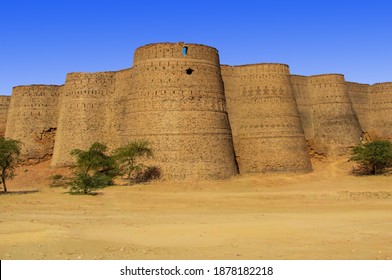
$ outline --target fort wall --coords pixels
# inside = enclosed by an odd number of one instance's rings
[[[0,136],[2,137],[6,136],[5,135],[6,126],[8,113],[11,97],[11,96],[0,96]]]
[[[112,72],[103,72],[99,73],[70,73],[67,75],[60,106],[58,120],[56,141],[52,161],[52,166],[66,166],[72,164],[74,160],[69,152],[74,149],[87,149],[94,141],[104,142],[108,142],[108,123],[111,119],[106,117],[107,112],[111,107],[106,105],[106,101],[112,99],[114,93],[115,79],[115,74]]]
[[[370,117],[372,108],[371,109],[370,94],[370,86],[367,84],[363,84],[350,82],[346,82],[348,92],[352,105],[357,117],[361,127],[362,131],[367,135],[371,130],[371,121]]]
[[[369,93],[371,107],[370,114],[371,131],[375,134],[374,137],[384,139],[392,139],[392,81],[387,83],[378,83],[370,86],[370,95]]]
[[[312,170],[304,134],[299,115],[290,79],[289,69],[287,65],[279,64],[255,64],[256,65],[233,66],[222,66],[222,75],[224,83],[230,123],[232,127],[235,150],[239,167],[241,173],[280,172],[302,172]]]
[[[61,86],[51,85],[31,85],[29,86],[18,86],[13,88],[12,96],[9,107],[5,136],[23,142],[21,153],[23,160],[34,162],[49,158],[53,154],[53,150],[55,139],[57,126],[58,110],[58,105]]]
[[[14,87],[12,97],[0,96],[0,134],[23,142],[22,155],[23,160],[38,161],[52,157],[52,166],[66,166],[74,163],[74,158],[69,154],[72,149],[86,149],[94,142],[99,141],[105,144],[112,150],[135,140],[149,140],[155,156],[146,163],[160,167],[163,180],[199,180],[224,179],[236,174],[272,172],[306,172],[311,170],[310,154],[314,153],[332,157],[344,154],[364,136],[365,140],[380,139],[392,139],[392,83],[383,83],[371,85],[346,82],[343,75],[335,74],[308,76],[290,75],[288,65],[269,63],[235,66],[220,65],[218,51],[210,46],[181,43],[148,44],[135,50],[133,67],[115,72],[81,73],[69,73],[63,86],[38,85]]]
[[[139,139],[145,139],[150,141],[155,154],[153,163],[160,167],[164,179],[173,180],[188,180],[221,179],[227,178],[237,173],[231,131],[228,119],[218,56],[216,49],[202,45],[178,43],[179,44],[165,43],[143,46],[135,51],[134,63],[131,77],[125,78],[129,84],[128,90],[123,90],[123,96],[126,100],[126,124],[120,135],[122,143]]]
[[[308,142],[312,150],[316,153],[331,157],[342,155],[347,153],[349,148],[359,143],[362,135],[361,128],[351,103],[346,83],[343,75],[337,74],[326,74],[307,77],[294,76],[292,79],[293,85],[303,125]]]

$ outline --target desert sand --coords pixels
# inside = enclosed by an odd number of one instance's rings
[[[392,176],[355,176],[350,173],[353,164],[343,158],[332,162],[313,162],[314,171],[306,174],[286,174],[238,176],[226,181],[215,181],[191,183],[170,183],[160,182],[129,186],[114,186],[102,190],[95,196],[69,195],[65,189],[60,187],[49,187],[51,175],[60,173],[65,174],[67,170],[49,168],[49,161],[36,165],[20,167],[14,180],[9,182],[8,188],[14,194],[0,195],[0,259],[305,259],[392,259]],[[22,193],[35,190],[39,192]]]

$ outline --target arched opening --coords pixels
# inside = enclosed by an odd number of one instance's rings
[[[182,49],[182,55],[185,57],[186,56],[188,51],[188,47],[186,46],[185,45]]]

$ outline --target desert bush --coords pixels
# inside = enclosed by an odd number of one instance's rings
[[[390,167],[392,167],[392,142],[385,140],[377,140],[366,143],[362,143],[352,148],[352,156],[350,159],[359,163],[359,165],[357,169],[357,173],[368,174],[374,175],[383,173]]]
[[[95,190],[103,188],[113,184],[113,179],[120,173],[116,162],[114,158],[106,154],[107,146],[98,142],[94,142],[88,150],[84,150],[76,149],[71,151],[71,155],[76,156],[76,164],[74,168],[73,177],[68,184],[70,188],[71,193],[91,194]]]

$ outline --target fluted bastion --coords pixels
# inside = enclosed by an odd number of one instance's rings
[[[233,67],[227,66],[222,66],[222,74],[224,82],[230,122],[232,126],[235,150],[239,167],[241,173],[280,172],[304,172],[312,170],[305,138],[298,111],[290,79],[289,69],[287,65],[281,64],[257,64],[253,65],[237,66]]]
[[[225,99],[217,49],[203,45],[176,43],[164,43],[144,46],[136,50],[130,83],[129,91],[121,92],[127,96],[122,96],[126,109],[122,110],[125,115],[125,127],[121,132],[122,145],[131,140],[144,139],[150,141],[155,153],[153,163],[160,167],[164,178],[171,180],[186,180],[223,179],[237,174],[231,131],[226,110]]]
[[[14,87],[10,104],[8,115],[5,137],[21,141],[23,143],[21,151],[22,159],[35,162],[40,160],[49,158],[53,153],[57,125],[59,98],[60,92],[62,87],[54,85],[32,85],[30,86],[20,86]]]

